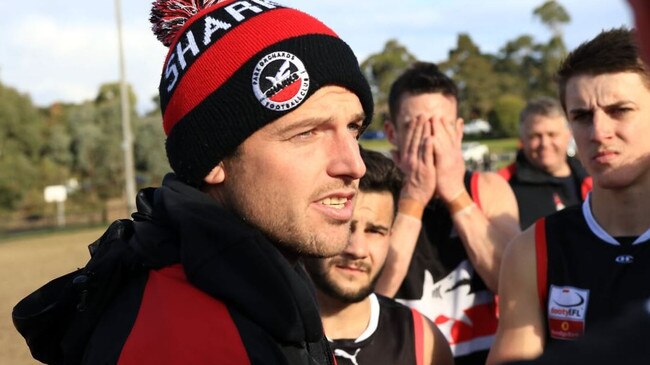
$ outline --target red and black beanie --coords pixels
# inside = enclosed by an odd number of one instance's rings
[[[162,73],[159,89],[164,129],[167,136],[166,149],[170,165],[180,179],[194,186],[199,186],[210,171],[255,131],[293,110],[316,91],[325,85],[339,85],[358,95],[366,116],[365,125],[371,122],[373,103],[369,86],[350,47],[329,28],[311,16],[296,10],[262,0],[235,1],[197,0],[157,1],[153,5],[151,17],[154,32],[169,49]]]

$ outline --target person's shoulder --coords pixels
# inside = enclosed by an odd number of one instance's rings
[[[376,295],[380,307],[382,311],[387,313],[391,312],[393,316],[396,315],[401,318],[423,316],[419,311],[415,309],[401,303],[391,298],[375,293],[373,294]]]
[[[503,254],[501,268],[502,268],[501,277],[504,278],[504,271],[509,274],[505,276],[519,275],[535,271],[537,259],[536,254],[537,225],[541,223],[538,221],[516,236],[509,242],[505,249]],[[506,279],[506,282],[511,281]]]
[[[382,308],[391,308],[401,310],[406,310],[411,311],[411,308],[399,302],[392,298],[387,297],[383,295],[377,293],[373,293],[376,297],[378,301],[378,302]]]
[[[517,174],[517,166],[516,162],[512,162],[512,163],[496,171],[496,173],[502,177],[507,181],[511,181]]]
[[[513,215],[517,207],[516,199],[513,191],[508,181],[506,181],[500,174],[493,172],[478,172],[478,179],[477,188],[481,207],[483,210],[499,212],[508,211],[512,212]],[[518,220],[518,211],[516,213],[517,218]]]
[[[561,210],[552,213],[544,217],[544,224],[549,224],[549,222],[552,224],[559,221],[560,222],[570,221],[573,224],[577,223],[576,220],[584,220],[583,215],[583,209],[582,204],[577,204],[565,208]]]
[[[453,356],[450,349],[449,344],[443,334],[435,324],[420,312],[416,309],[408,307],[392,299],[375,293],[382,309],[391,309],[399,311],[408,312],[412,317],[414,321],[414,326],[417,328],[416,321],[420,323],[419,328],[421,329],[421,333],[424,346],[423,350],[424,364],[449,365],[453,364]]]
[[[488,186],[493,185],[508,185],[507,181],[502,174],[498,172],[484,171],[476,172],[481,183]]]
[[[538,220],[529,227],[513,238],[511,242],[508,245],[506,251],[513,251],[514,256],[520,255],[528,252],[532,249],[534,252],[534,246],[536,234],[537,225],[542,223]]]

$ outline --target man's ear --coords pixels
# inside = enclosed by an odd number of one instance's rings
[[[391,119],[387,118],[384,123],[384,130],[387,138],[390,143],[396,146],[397,144],[396,134],[395,127]]]
[[[223,162],[220,162],[219,164],[212,169],[204,179],[204,183],[211,185],[216,185],[222,183],[225,179],[226,176],[225,171],[223,166]]]

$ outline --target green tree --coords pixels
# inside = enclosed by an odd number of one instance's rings
[[[459,108],[460,116],[468,117],[473,110],[480,117],[484,117],[492,107],[493,102],[500,93],[499,79],[494,69],[494,63],[493,56],[483,54],[468,34],[462,33],[458,35],[456,48],[450,50],[448,60],[439,65],[441,70],[449,74],[457,84],[459,91],[459,97],[460,103]]]
[[[538,18],[545,25],[550,29],[554,37],[562,37],[562,31],[561,27],[565,24],[569,23],[571,19],[568,13],[561,4],[553,0],[549,0],[533,10],[533,15]]]
[[[498,75],[500,86],[500,90],[505,93],[520,95],[527,97],[532,84],[540,77],[539,64],[539,47],[530,35],[521,35],[513,40],[509,41],[500,50],[495,59],[494,70]]]
[[[540,56],[539,59],[539,77],[536,81],[536,84],[531,85],[531,89],[533,89],[532,96],[541,95],[547,95],[552,96],[557,95],[555,80],[555,73],[562,59],[566,56],[567,50],[563,38],[562,26],[569,23],[571,18],[567,11],[559,2],[553,0],[549,0],[533,10],[533,16],[538,18],[551,32],[552,36],[548,43],[539,45]]]
[[[40,148],[43,142],[42,126],[43,124],[42,117],[37,108],[33,106],[31,99],[15,90],[0,83],[0,210],[9,211],[19,208],[24,198],[30,190],[38,189],[41,181],[39,171],[41,153]]]
[[[51,160],[58,165],[62,167],[69,167],[72,162],[72,155],[70,149],[71,140],[66,121],[66,114],[69,107],[59,103],[54,103],[49,107],[41,111],[45,122],[45,128],[44,132],[45,140],[41,150],[42,156]]]
[[[536,80],[536,83],[531,84],[529,95],[532,96],[544,95],[557,97],[558,95],[557,91],[556,74],[558,68],[561,62],[567,54],[567,51],[563,39],[557,36],[555,36],[550,39],[548,43],[540,45],[539,76]]]
[[[124,181],[124,176],[121,117],[119,91],[119,83],[108,83],[100,86],[97,96],[94,101],[87,101],[72,109],[69,114],[69,127],[72,140],[71,146],[74,156],[73,169],[82,181],[82,185],[88,188],[90,192],[102,200],[121,195],[123,191]],[[136,99],[129,86],[129,96],[131,100],[131,120],[135,120],[137,116],[134,107]]]
[[[519,115],[527,103],[521,96],[509,94],[505,94],[497,98],[492,109],[489,114],[488,119],[492,126],[496,128],[502,135],[510,137],[518,136]]]
[[[156,107],[147,113],[142,118],[138,118],[134,124],[134,135],[135,137],[134,150],[138,184],[147,186],[160,184],[165,174],[171,170],[166,156],[165,145],[165,136],[162,124],[162,117],[159,106],[159,97],[155,96],[153,100]]]
[[[407,48],[394,39],[386,41],[383,51],[371,55],[361,63],[361,67],[371,86],[375,107],[375,114],[369,130],[381,130],[383,125],[383,117],[388,111],[387,100],[391,85],[398,76],[415,61],[417,60],[415,56],[409,52]]]

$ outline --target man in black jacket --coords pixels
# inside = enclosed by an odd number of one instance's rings
[[[85,268],[57,280],[20,302],[14,310],[14,323],[27,340],[33,355],[45,363],[122,364],[332,364],[332,359],[310,285],[296,261],[302,256],[331,256],[341,251],[347,244],[358,181],[365,171],[356,140],[372,118],[372,96],[352,50],[329,28],[309,15],[262,0],[177,2],[155,1],[151,18],[155,34],[169,49],[159,87],[167,154],[173,172],[164,179],[162,187],[140,192],[135,222],[124,221],[112,226],[93,248],[93,256]]]
[[[539,218],[550,214],[569,206],[576,205],[583,201],[590,189],[593,183],[577,159],[567,154],[568,147],[571,139],[571,133],[565,115],[559,102],[549,97],[540,97],[530,101],[520,114],[520,137],[521,147],[514,162],[498,172],[509,182],[515,194],[519,210],[521,228],[525,229]]]

